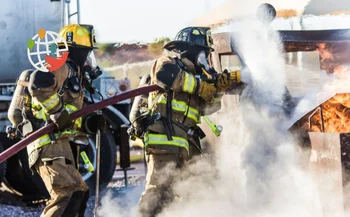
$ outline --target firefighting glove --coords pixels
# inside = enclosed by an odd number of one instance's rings
[[[225,69],[223,73],[218,75],[217,78],[216,82],[217,92],[220,93],[225,91],[235,82],[239,82],[240,78],[240,72],[238,71],[234,71],[230,73],[226,70]]]
[[[57,127],[58,130],[62,130],[68,128],[72,125],[72,121],[70,117],[70,115],[67,110],[63,109],[62,110],[54,114],[50,115],[50,118],[54,123]]]
[[[203,81],[200,81],[199,87],[198,94],[204,101],[209,102],[213,100],[215,95],[217,91],[215,86]]]

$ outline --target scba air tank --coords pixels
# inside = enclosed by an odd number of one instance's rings
[[[31,73],[35,70],[26,70],[22,72],[17,81],[16,88],[9,108],[8,113],[8,118],[12,124],[12,127],[15,128],[23,121],[22,113],[23,103],[24,100],[27,95],[25,92],[25,90],[28,85],[29,80]]]

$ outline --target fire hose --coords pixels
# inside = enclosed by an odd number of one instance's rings
[[[93,104],[86,106],[80,110],[71,114],[71,119],[74,120],[95,111],[117,103],[124,100],[135,97],[139,95],[146,94],[150,92],[157,91],[162,91],[163,89],[157,85],[150,85],[148,86],[140,87],[130,91],[125,92],[115,96]],[[54,130],[55,130],[56,126],[54,123],[50,123],[45,126],[34,132],[27,137],[23,139],[6,150],[0,154],[0,164],[23,149],[28,145],[33,142],[37,139],[46,134],[48,134]]]

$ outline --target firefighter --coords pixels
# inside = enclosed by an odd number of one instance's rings
[[[219,96],[235,82],[240,82],[240,71],[218,74],[210,65],[209,56],[213,50],[209,27],[187,27],[177,34],[174,41],[167,43],[164,48],[177,54],[175,57],[163,56],[156,60],[152,67],[150,75],[150,83],[159,85],[164,88],[165,93],[150,93],[148,103],[149,117],[138,119],[143,121],[147,120],[149,124],[133,124],[143,126],[142,133],[135,135],[143,138],[146,153],[147,169],[146,186],[139,202],[138,215],[144,217],[154,216],[161,212],[162,208],[175,198],[170,186],[180,174],[186,163],[195,156],[200,156],[202,152],[199,140],[205,136],[203,132],[197,125],[200,121],[201,116],[219,109],[220,100]],[[136,112],[131,110],[132,117],[131,122],[133,123],[138,120],[135,116]],[[143,104],[136,100],[141,105],[132,108],[139,108]]]
[[[30,94],[31,108],[25,112],[26,119],[37,129],[43,126],[44,124],[52,121],[57,126],[57,130],[41,137],[29,145],[27,149],[29,160],[29,166],[37,171],[44,183],[51,197],[41,216],[49,217],[70,216],[84,216],[85,209],[89,194],[88,187],[83,180],[77,168],[78,160],[78,155],[77,146],[69,142],[82,143],[86,143],[87,139],[81,136],[79,132],[82,122],[82,118],[72,121],[69,114],[82,108],[84,96],[83,87],[83,74],[86,69],[92,70],[96,67],[93,52],[95,45],[94,30],[92,25],[84,25],[72,24],[62,28],[59,33],[66,41],[68,45],[69,51],[68,59],[64,65],[56,71],[50,72],[44,72],[37,70],[30,75],[28,89]],[[35,119],[30,119],[30,114]],[[57,46],[62,47],[61,42]]]

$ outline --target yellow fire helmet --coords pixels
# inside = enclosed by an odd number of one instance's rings
[[[73,24],[69,24],[71,25],[64,26],[59,32],[60,35],[66,40],[67,44],[69,47],[74,46],[84,48],[97,48],[96,43],[94,29],[93,25]],[[57,44],[60,46],[61,42]]]

